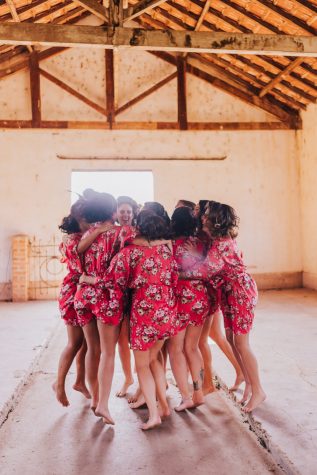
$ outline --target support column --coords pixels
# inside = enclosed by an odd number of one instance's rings
[[[29,239],[27,235],[16,235],[12,237],[12,298],[13,302],[24,302],[28,301],[29,272]]]

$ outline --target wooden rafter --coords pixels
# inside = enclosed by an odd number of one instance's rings
[[[108,122],[111,129],[115,120],[115,89],[114,66],[114,55],[112,50],[105,50],[105,66],[106,100],[106,107]]]
[[[160,5],[161,4],[167,1],[168,0],[146,0],[139,2],[135,5],[132,7],[131,11],[128,12],[128,16],[125,18],[124,22],[126,22],[134,19],[140,16],[148,11],[153,9]]]
[[[13,0],[6,0],[6,2],[10,10],[13,20],[18,23],[21,21],[16,9],[15,5]],[[27,46],[27,49],[29,50],[30,54],[33,50],[32,46]]]
[[[29,61],[30,73],[30,85],[31,97],[32,119],[32,127],[41,127],[41,104],[40,87],[40,83],[39,64],[37,52],[33,51],[30,55]]]
[[[201,123],[191,122],[188,125],[188,130],[195,130],[200,131],[204,130],[223,131],[238,130],[242,131],[249,130],[283,130],[288,129],[287,124],[280,122],[214,122],[210,123],[206,122]],[[96,130],[101,129],[110,130],[110,123],[103,121],[41,121],[41,128],[48,129],[92,129]],[[134,122],[117,122],[112,124],[112,129],[117,130],[178,130],[179,126],[178,122]],[[13,129],[27,129],[34,128],[32,121],[24,120],[0,120],[0,128]]]
[[[187,130],[188,126],[187,119],[186,82],[186,58],[178,56],[176,60],[177,72],[177,93],[178,101],[177,99],[178,109],[177,107],[178,113],[178,122],[180,130]]]
[[[177,77],[177,72],[174,72],[148,89],[129,101],[121,106],[117,108],[115,112],[116,116],[128,109],[145,98],[152,94]]]
[[[297,111],[286,111],[281,107],[275,105],[269,100],[265,98],[260,98],[249,92],[240,89],[224,81],[192,64],[187,61],[186,68],[187,68],[187,72],[207,82],[217,88],[235,97],[236,97],[249,104],[260,108],[273,115],[286,124],[286,127],[291,128],[301,128],[301,120]],[[176,57],[168,53],[158,52],[153,52],[154,55],[176,66]]]
[[[211,0],[206,0],[206,2],[198,19],[195,27],[195,31],[199,31],[202,24],[205,18],[205,17],[209,10],[211,2]]]
[[[41,75],[51,82],[70,94],[75,97],[79,100],[87,105],[101,114],[105,116],[107,116],[107,114],[106,109],[97,104],[71,87],[67,84],[54,76],[47,71],[39,67],[39,71]]]
[[[259,96],[259,97],[263,97],[271,90],[283,79],[287,76],[290,72],[301,64],[303,60],[299,57],[300,58],[297,58],[293,61],[283,70],[269,83],[260,91]]]
[[[101,26],[31,24],[26,23],[0,23],[0,43],[16,45],[21,44],[28,45],[37,44],[44,45],[90,47],[98,47],[108,49],[120,47],[144,50],[180,52],[215,53],[261,55],[301,56],[317,57],[317,37],[281,35],[235,34],[194,31],[154,30],[143,30],[139,28],[108,28]]]
[[[105,7],[99,3],[95,0],[72,0],[76,3],[82,6],[83,8],[102,20],[106,22],[108,21],[108,13]]]

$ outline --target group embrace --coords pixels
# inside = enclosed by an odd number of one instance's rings
[[[76,356],[77,378],[73,387],[91,399],[91,410],[107,424],[115,424],[108,408],[112,383],[117,342],[125,380],[117,396],[125,396],[128,388],[133,383],[130,348],[133,352],[139,386],[137,393],[128,400],[132,409],[147,404],[148,420],[141,427],[144,431],[156,427],[171,414],[166,395],[166,361],[168,357],[182,399],[174,411],[192,410],[203,403],[207,393],[214,391],[208,335],[214,338],[235,367],[237,377],[232,390],[236,390],[244,382],[245,388],[241,403],[246,412],[250,412],[265,400],[265,395],[260,382],[257,362],[249,344],[249,333],[252,326],[257,298],[256,284],[246,270],[235,240],[239,221],[234,210],[228,205],[204,199],[197,204],[184,200],[178,202],[170,219],[161,203],[147,202],[141,209],[129,196],[116,199],[110,194],[86,190],[72,207],[69,216],[64,218],[60,228],[66,235],[60,248],[69,271],[62,284],[59,302],[60,310],[67,327],[68,342],[60,358],[57,379],[53,386],[58,400],[65,406],[69,404],[65,390],[65,378]],[[222,335],[219,319],[222,313],[227,338]]]

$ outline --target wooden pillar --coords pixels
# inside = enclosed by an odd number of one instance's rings
[[[113,123],[115,120],[115,102],[114,93],[115,89],[114,82],[114,55],[113,50],[105,50],[106,81],[106,102],[107,118],[111,129]]]
[[[29,240],[28,236],[24,235],[16,235],[12,237],[12,298],[13,302],[24,302],[28,300],[29,274]]]
[[[31,96],[32,118],[32,127],[38,128],[41,127],[41,108],[40,85],[40,77],[38,56],[37,52],[33,51],[30,55],[29,61],[30,73],[30,86]]]
[[[178,106],[178,122],[180,130],[187,130],[188,126],[187,121],[187,113],[186,90],[186,58],[179,56],[177,59],[177,84]]]

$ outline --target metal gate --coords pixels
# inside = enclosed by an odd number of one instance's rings
[[[61,261],[61,255],[59,250],[60,238],[54,235],[48,242],[34,237],[30,240],[29,249],[29,300],[54,299],[58,298],[59,288],[62,280],[66,273],[66,267]]]

